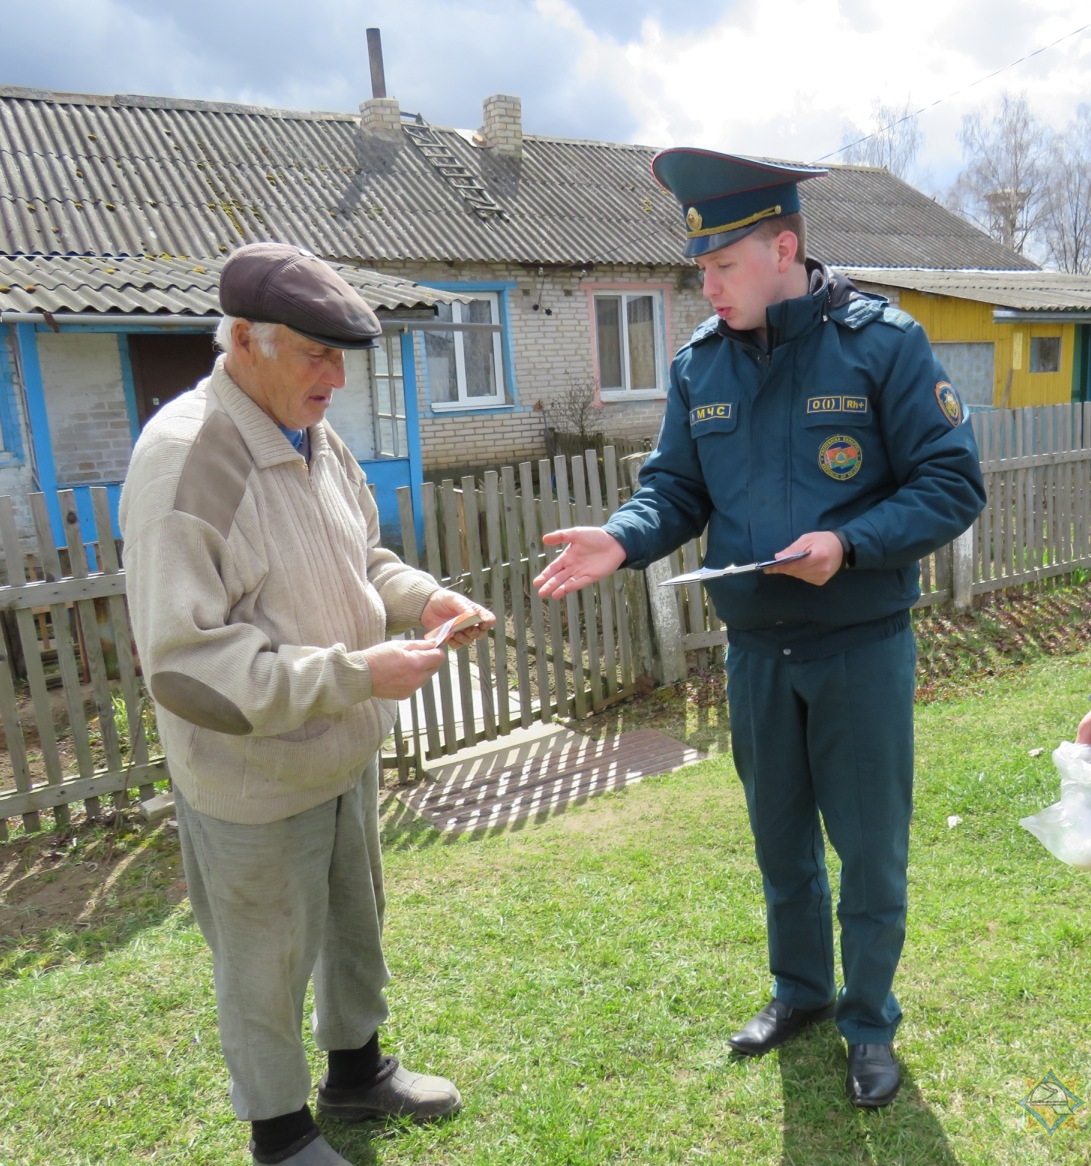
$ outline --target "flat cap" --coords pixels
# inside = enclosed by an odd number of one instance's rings
[[[382,328],[375,314],[359,294],[328,264],[302,248],[276,242],[263,242],[240,246],[227,259],[222,268],[219,287],[220,308],[225,315],[257,322],[281,324],[317,342],[331,347],[349,349],[374,347]]]
[[[692,258],[725,247],[757,229],[763,219],[800,211],[798,182],[826,175],[828,170],[821,167],[792,165],[692,148],[673,148],[661,152],[652,159],[653,176],[682,203],[687,234],[684,256]]]

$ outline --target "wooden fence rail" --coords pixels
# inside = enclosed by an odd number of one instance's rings
[[[561,601],[541,601],[531,583],[554,552],[542,543],[542,534],[563,525],[599,524],[630,494],[642,453],[620,461],[612,447],[515,466],[423,488],[420,544],[407,490],[398,496],[406,559],[498,613],[497,630],[452,660],[412,701],[403,702],[388,761],[406,775],[432,759],[542,720],[580,718],[626,697],[642,676],[674,681],[688,665],[712,663],[727,638],[701,587],[659,588],[657,579],[698,566],[704,549],[698,539],[644,573],[623,572]],[[30,499],[37,543],[30,555],[18,537],[11,499],[0,497],[0,534],[6,573],[0,592],[4,660],[0,661],[0,713],[6,753],[0,755],[0,842],[14,819],[37,831],[47,810],[58,827],[69,822],[69,804],[81,802],[96,814],[104,798],[122,807],[133,792],[146,799],[167,776],[132,645],[119,550],[112,535],[106,490],[92,490],[97,537],[81,543],[73,492],[59,494],[70,546],[54,545],[43,494]],[[989,503],[969,534],[922,563],[922,606],[1091,568],[1091,406],[1075,405],[974,415]]]

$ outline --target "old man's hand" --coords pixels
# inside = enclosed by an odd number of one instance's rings
[[[402,700],[409,698],[443,666],[447,658],[446,651],[425,641],[389,641],[363,651],[372,677],[372,695],[383,699]]]
[[[440,589],[431,595],[421,614],[421,625],[430,633],[458,616],[471,615],[477,617],[478,622],[472,626],[455,631],[443,642],[452,647],[458,648],[470,643],[488,632],[496,624],[496,617],[492,612],[460,594],[447,589]]]

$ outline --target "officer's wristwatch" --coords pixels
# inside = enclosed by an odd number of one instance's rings
[[[841,545],[843,553],[842,569],[851,568],[855,567],[855,548],[846,535],[842,530],[835,530],[834,533]]]

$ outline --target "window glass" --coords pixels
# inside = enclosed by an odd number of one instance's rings
[[[657,387],[654,316],[652,296],[635,296],[628,299],[627,305],[630,375],[630,389],[653,389]]]
[[[458,401],[458,382],[456,360],[456,333],[429,331],[424,333],[427,374],[432,394],[433,401],[446,403]]]
[[[1061,355],[1061,337],[1032,337],[1030,343],[1030,361],[1029,372],[1034,373],[1051,373],[1060,371]]]
[[[462,334],[464,348],[467,395],[471,397],[495,397],[496,391],[494,333],[485,331],[470,331]],[[468,323],[493,324],[492,304],[486,300],[476,300],[467,305],[459,305],[463,321]]]
[[[620,325],[620,311],[621,299],[617,296],[596,296],[595,301],[600,383],[602,390],[625,388],[622,376]]]
[[[594,294],[594,318],[600,392],[616,400],[626,393],[655,394],[663,392],[663,371],[666,365],[662,329],[662,297],[660,292],[604,293]]]

